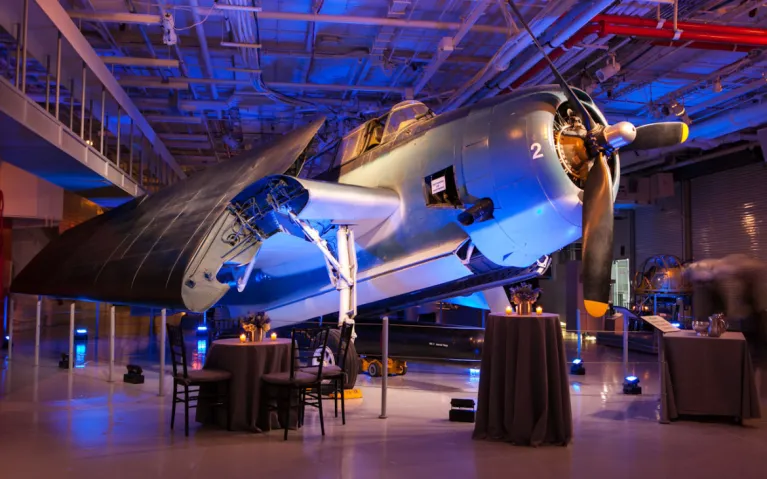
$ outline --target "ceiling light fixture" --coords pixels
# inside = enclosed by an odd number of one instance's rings
[[[713,84],[713,90],[715,93],[719,93],[722,92],[723,89],[721,79],[718,77],[717,77]]]
[[[170,13],[166,12],[162,17],[163,37],[163,43],[170,46],[172,45],[176,45],[178,39],[175,30],[174,18]]]
[[[610,53],[605,66],[601,68],[596,71],[596,76],[600,83],[604,82],[608,80],[613,77],[621,71],[621,65],[617,61],[614,53]]]

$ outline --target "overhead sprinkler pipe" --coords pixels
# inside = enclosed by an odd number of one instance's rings
[[[713,50],[747,52],[754,48],[767,46],[767,29],[704,24],[688,22],[678,22],[679,30],[673,31],[672,24],[652,19],[613,15],[596,15],[592,21],[560,46],[549,53],[549,57],[554,61],[589,35],[595,33],[600,37],[611,35],[644,38],[657,41],[658,46],[680,46],[683,42],[687,43],[686,47]],[[528,68],[521,67],[498,83],[500,88],[508,86],[513,89],[521,86],[546,67],[546,60],[541,60]],[[509,78],[518,77],[509,84]]]

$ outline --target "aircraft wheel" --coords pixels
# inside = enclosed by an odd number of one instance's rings
[[[355,344],[352,342],[349,346],[347,357],[345,363],[346,378],[344,384],[344,389],[350,389],[354,388],[360,370],[361,360],[356,351]],[[340,330],[332,329],[329,333],[327,347],[329,351],[338,351],[338,346],[340,342]],[[335,354],[325,355],[326,360],[332,356],[333,359],[331,364],[335,364]]]

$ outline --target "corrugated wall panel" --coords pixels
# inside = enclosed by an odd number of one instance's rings
[[[636,208],[635,225],[636,249],[636,264],[632,269],[641,267],[647,258],[659,254],[668,254],[683,257],[683,227],[680,184],[675,184],[675,196],[659,200],[657,204],[647,207],[640,207]]]
[[[698,178],[692,180],[692,233],[694,259],[717,258],[730,254],[739,253],[750,255],[767,261],[767,168],[763,163],[759,163]]]

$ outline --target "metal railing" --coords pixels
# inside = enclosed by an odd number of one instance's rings
[[[155,191],[184,177],[184,173],[114,77],[82,35],[82,22],[76,29],[64,28],[65,34],[59,26],[75,26],[70,18],[51,17],[49,9],[62,8],[46,0],[5,0],[0,7],[0,33],[5,44],[6,59],[4,71],[0,71],[15,87],[41,106],[60,123],[126,175],[147,191]]]

